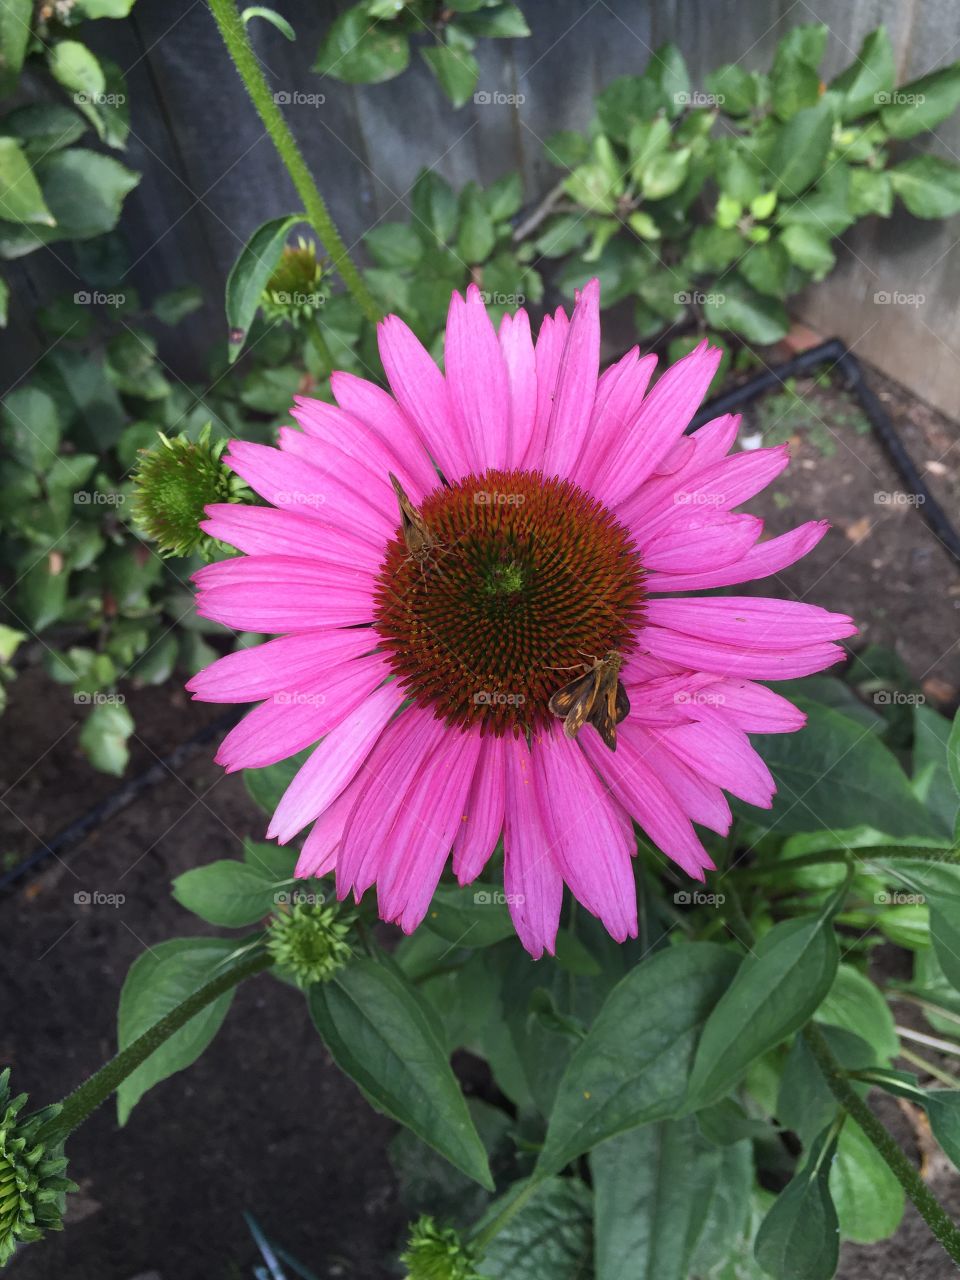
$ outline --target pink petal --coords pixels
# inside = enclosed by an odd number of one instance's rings
[[[718,713],[699,723],[669,727],[662,732],[662,739],[677,756],[708,781],[712,782],[748,803],[764,808],[770,808],[777,788],[768,769],[743,732],[725,724]]]
[[[482,738],[479,755],[469,798],[465,807],[465,816],[454,840],[452,867],[461,885],[469,884],[480,874],[495,848],[503,826],[505,798],[504,739],[489,735]]]
[[[689,668],[711,672],[717,675],[770,680],[795,678],[822,670],[844,659],[847,655],[838,644],[822,643],[777,652],[743,649],[651,626],[643,628],[639,642],[643,650],[655,657]]]
[[[398,405],[388,393],[373,383],[349,373],[337,371],[331,374],[330,385],[338,404],[345,410],[374,430],[396,459],[393,469],[399,476],[412,500],[417,504],[439,484],[439,478],[430,461],[425,444]]]
[[[553,955],[562,902],[563,880],[550,854],[549,840],[535,790],[530,752],[525,742],[506,736],[503,740],[505,771],[504,867],[504,886],[511,916],[521,942],[534,959],[539,959],[545,950]]]
[[[617,752],[610,752],[595,732],[583,733],[583,751],[624,808],[631,813],[653,843],[695,879],[704,880],[704,868],[711,869],[714,864],[695,833],[688,817],[660,779],[644,755],[643,739],[638,740],[629,730],[626,720],[620,727]]]
[[[528,469],[541,469],[543,460],[543,454],[557,386],[557,381],[569,323],[563,308],[558,308],[553,316],[544,316],[536,341],[535,351],[537,390],[537,405],[534,425],[522,466]]]
[[[589,489],[593,489],[596,476],[601,472],[612,450],[618,447],[635,421],[657,362],[655,354],[639,358],[639,348],[634,347],[616,363],[608,367],[599,377],[589,435],[589,443],[579,459],[576,470],[576,480]]]
[[[785,698],[763,685],[744,680],[725,680],[703,686],[698,693],[706,705],[718,707],[727,722],[744,732],[771,733],[794,732],[802,728],[806,722],[806,715]]]
[[[717,568],[741,559],[757,540],[763,529],[763,520],[747,514],[713,516],[706,514],[696,514],[664,526],[641,547],[641,559],[646,570],[677,574]]]
[[[476,285],[469,285],[465,302],[456,291],[452,295],[447,319],[444,349],[446,379],[451,401],[462,425],[463,432],[471,441],[471,469],[478,473],[490,468],[504,468],[511,453],[510,438],[510,395],[507,369],[496,333]]]
[[[509,387],[511,412],[509,468],[520,467],[528,450],[536,419],[537,405],[537,386],[536,361],[528,316],[525,310],[520,309],[514,315],[504,314],[499,331],[499,340],[507,372]]]
[[[547,732],[535,740],[532,752],[535,782],[542,814],[548,815],[553,832],[551,855],[563,878],[579,902],[600,919],[616,941],[637,936],[636,888],[631,857],[636,845],[632,838],[628,839],[606,791],[578,745],[557,732]]]
[[[446,382],[435,362],[405,323],[396,316],[389,316],[378,326],[379,350],[391,390],[400,406],[424,442],[430,454],[450,483],[470,473],[471,443],[454,411]]]
[[[675,755],[665,743],[663,737],[656,731],[647,730],[638,723],[620,727],[620,737],[626,732],[632,743],[681,809],[694,822],[699,823],[722,835],[727,835],[732,822],[730,807],[720,787],[704,778]]]
[[[804,602],[745,596],[680,598],[666,598],[649,601],[646,606],[646,618],[649,625],[673,630],[708,641],[735,646],[751,652],[789,650],[856,635],[857,628],[849,617]]]
[[[375,435],[360,422],[336,407],[325,405],[323,415],[315,410],[309,415],[302,407],[293,409],[290,414],[300,423],[311,421],[315,424],[322,416],[339,415],[340,423],[335,433],[329,421],[324,426],[329,438],[322,438],[318,433],[283,426],[278,433],[278,442],[282,451],[294,454],[321,470],[329,468],[335,472],[345,474],[372,499],[379,510],[389,511],[395,502],[388,474],[397,468],[396,460]],[[333,442],[337,437],[343,442],[342,449]]]
[[[248,715],[225,736],[215,758],[229,773],[241,768],[262,768],[284,759],[310,745],[332,730],[354,711],[390,673],[390,669],[380,656],[371,655],[329,670],[322,675],[303,681],[299,688],[279,691]]]
[[[229,654],[213,663],[188,681],[186,687],[197,701],[230,703],[258,701],[282,690],[294,689],[302,682],[322,675],[333,667],[339,667],[375,648],[377,637],[368,630],[359,628],[309,632],[281,637],[268,642]]]
[[[578,297],[568,331],[561,359],[542,461],[544,475],[570,476],[586,444],[597,390],[600,342],[599,297],[599,281],[595,278],[588,282]]]
[[[374,573],[382,560],[383,544],[381,539],[375,545],[342,527],[323,524],[314,517],[275,508],[232,504],[210,504],[205,508],[207,517],[199,526],[209,535],[251,555],[264,554],[291,555],[365,566]]]
[[[315,821],[302,846],[295,870],[295,876],[301,878],[324,875],[335,869],[344,827],[363,784],[363,773],[357,775],[326,808]]]
[[[305,826],[325,812],[362,768],[386,726],[404,701],[402,688],[395,680],[376,690],[327,735],[296,774],[280,801],[269,826],[268,835],[284,844]]]
[[[722,568],[705,569],[693,574],[651,573],[646,581],[646,589],[653,593],[681,590],[702,590],[761,579],[776,573],[798,561],[816,546],[829,529],[827,521],[812,521],[784,534],[753,546],[738,560]]]
[[[632,428],[618,449],[613,450],[606,464],[595,478],[594,489],[608,505],[617,505],[640,487],[688,426],[716,371],[722,353],[719,348],[710,348],[705,341],[693,351],[666,370],[646,398]]]
[[[206,566],[193,576],[199,587],[196,606],[198,614],[236,629],[268,633],[280,633],[368,623],[372,613],[373,578],[369,571],[332,566],[319,561],[287,556],[244,556]]]

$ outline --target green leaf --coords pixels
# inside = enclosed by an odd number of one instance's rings
[[[364,236],[364,242],[377,262],[382,266],[388,268],[415,267],[421,260],[424,250],[423,242],[409,223],[393,222],[381,224],[375,227]]]
[[[436,891],[424,922],[429,929],[455,946],[474,948],[490,946],[512,935],[514,931],[503,893],[492,886],[476,882],[463,887],[442,886]]]
[[[914,729],[913,756],[913,787],[918,799],[939,819],[946,835],[953,836],[960,805],[960,799],[950,774],[950,758],[949,739],[956,730],[956,720],[952,727],[950,721],[919,702],[913,709]]]
[[[28,157],[35,162],[51,152],[73,144],[86,130],[86,123],[75,111],[59,103],[30,103],[17,108],[3,118],[3,132],[20,140]]]
[[[443,44],[421,48],[421,54],[435,76],[444,92],[455,108],[461,107],[470,99],[479,78],[479,65],[472,53]]]
[[[408,1128],[481,1185],[493,1189],[486,1152],[474,1126],[461,1091],[435,1029],[434,1017],[420,994],[391,969],[366,957],[358,957],[326,983],[315,985],[307,995],[311,1015],[334,1061],[361,1087],[371,1103]]]
[[[152,946],[140,955],[130,968],[121,991],[118,1013],[118,1051],[124,1049],[189,996],[217,975],[237,947],[234,939],[204,938],[170,939]],[[219,996],[174,1033],[121,1083],[117,1091],[118,1122],[122,1126],[139,1099],[155,1084],[196,1061],[215,1036],[229,1008],[234,992],[232,988]]]
[[[273,911],[278,903],[278,882],[254,866],[230,858],[188,870],[173,880],[173,897],[190,912],[215,925],[234,928],[254,924]]]
[[[559,131],[549,136],[544,143],[546,157],[550,163],[558,167],[572,169],[584,162],[589,154],[589,143],[584,135],[571,131]]]
[[[471,36],[485,38],[523,38],[530,35],[531,31],[521,10],[514,3],[502,3],[467,14],[458,15],[454,24],[456,29],[465,31]]]
[[[831,923],[821,914],[781,922],[768,931],[745,959],[708,1019],[699,1042],[684,1110],[697,1110],[720,1099],[734,1087],[752,1062],[783,1041],[813,1015],[833,983],[840,955]]]
[[[577,1178],[549,1178],[532,1197],[498,1232],[486,1249],[480,1264],[484,1280],[580,1280],[589,1275],[592,1246],[592,1197],[588,1188]],[[506,1194],[492,1205],[478,1225],[480,1229],[527,1187],[527,1180],[512,1183]]]
[[[15,258],[31,252],[41,244],[67,239],[88,239],[111,231],[118,221],[124,198],[138,183],[139,175],[127,169],[113,158],[82,148],[70,148],[50,154],[37,163],[35,171],[48,207],[55,221],[54,227],[32,226],[28,232],[19,235],[15,226],[0,223],[0,256]]]
[[[152,314],[163,324],[172,327],[203,306],[203,296],[201,291],[196,285],[186,285],[156,297],[151,308]]]
[[[11,93],[15,86],[22,68],[30,38],[34,7],[33,0],[7,0],[0,8],[0,93],[5,97]]]
[[[523,201],[523,187],[520,173],[510,172],[493,183],[483,191],[483,199],[490,216],[495,222],[501,222],[512,217],[520,211]]]
[[[124,394],[149,400],[158,400],[169,394],[171,388],[157,361],[157,342],[151,335],[142,330],[135,330],[128,327],[111,339],[108,345],[105,368],[108,377],[117,390]]]
[[[606,1139],[650,1121],[674,1115],[683,1103],[690,1068],[701,1027],[735,971],[736,955],[713,943],[700,942],[664,949],[629,972],[611,992],[582,1043],[577,1047],[561,1080],[538,1167],[546,1173],[557,1172],[576,1157]]]
[[[129,760],[128,740],[135,727],[133,717],[121,702],[105,702],[97,704],[84,721],[79,737],[79,743],[90,763],[99,770],[117,776],[122,776]]]
[[[788,120],[799,111],[816,105],[820,95],[820,77],[816,64],[811,65],[784,41],[777,49],[771,74],[771,100],[774,112],[783,121]]]
[[[819,830],[841,830],[859,826],[867,814],[872,826],[892,837],[929,837],[935,839],[943,835],[940,826],[915,799],[907,779],[895,757],[879,738],[837,711],[801,697],[795,700],[809,718],[803,733],[757,740],[757,747],[777,781],[778,789],[771,811],[750,810],[751,820],[782,833]]]
[[[879,1153],[857,1124],[848,1121],[841,1132],[829,1175],[829,1191],[837,1213],[841,1236],[860,1244],[870,1244],[887,1238],[895,1232],[903,1216],[905,1202],[903,1189]]]
[[[827,1129],[813,1145],[803,1169],[795,1175],[785,1190],[780,1194],[760,1226],[755,1243],[755,1256],[763,1270],[778,1280],[831,1280],[836,1270],[839,1251],[838,1217],[830,1194],[829,1175],[836,1142]]]
[[[419,235],[431,244],[437,241],[444,244],[449,242],[456,227],[458,212],[457,199],[448,183],[431,169],[425,169],[419,174],[411,193],[411,210],[414,216],[414,226]]]
[[[717,289],[705,295],[703,306],[704,316],[708,324],[715,328],[740,334],[750,342],[760,345],[772,344],[784,337],[789,328],[789,320],[781,301],[759,292],[735,275],[729,275],[718,281]]]
[[[932,155],[916,155],[891,168],[889,172],[894,191],[900,198],[910,213],[919,218],[934,219],[949,217],[960,211],[960,167]]]
[[[952,728],[947,743],[947,760],[948,770],[955,789],[960,797],[960,712],[958,712],[954,719]]]
[[[691,153],[689,148],[681,148],[674,151],[665,151],[653,156],[643,167],[642,178],[642,191],[645,198],[654,201],[666,198],[678,190],[686,178]]]
[[[2,401],[2,443],[17,460],[34,471],[45,471],[56,456],[61,434],[60,420],[56,403],[50,395],[38,387],[28,384],[11,391]]]
[[[666,106],[661,89],[649,78],[637,76],[622,76],[611,81],[595,100],[597,118],[601,131],[617,142],[626,144],[632,127],[638,122],[645,122]]]
[[[775,240],[753,247],[743,256],[738,265],[738,271],[757,292],[775,298],[781,298],[788,292],[787,285],[790,269],[790,259],[784,246]]]
[[[407,36],[389,25],[372,21],[365,12],[363,5],[355,5],[335,19],[322,42],[312,69],[349,83],[379,83],[390,79],[405,71],[409,61],[409,46]]]
[[[471,265],[483,263],[493,250],[496,238],[493,221],[488,211],[482,194],[476,184],[471,182],[462,190],[460,202],[461,214],[457,242],[457,253],[466,263]]]
[[[960,104],[960,63],[955,62],[930,74],[905,84],[889,94],[887,104],[882,107],[880,118],[890,136],[900,139],[907,139],[934,128],[949,117]]]
[[[55,226],[55,219],[44,199],[43,193],[20,143],[12,137],[0,137],[0,217],[8,221],[28,224],[37,223],[48,226]]]
[[[265,768],[243,770],[244,784],[250,796],[263,812],[272,816],[283,795],[296,773],[312,752],[312,748],[306,748],[293,756]]]
[[[689,1280],[698,1246],[707,1245],[718,1260],[726,1254],[748,1217],[752,1169],[749,1147],[744,1143],[739,1150],[726,1152],[704,1140],[693,1116],[640,1127],[602,1144],[590,1154],[595,1203],[595,1255],[597,1280]],[[729,1206],[720,1198],[728,1191],[734,1192]],[[728,1185],[721,1189],[721,1177]]]
[[[225,298],[226,317],[229,330],[229,357],[231,364],[238,357],[258,309],[262,295],[281,258],[290,230],[305,219],[299,214],[290,214],[264,222],[248,240],[234,264],[227,279]]]
[[[241,16],[244,25],[248,25],[252,19],[258,17],[267,21],[273,26],[290,42],[296,42],[296,35],[295,31],[289,22],[273,9],[258,5],[248,7],[242,11]]]
[[[106,88],[106,78],[102,67],[96,56],[82,43],[72,40],[63,40],[54,45],[48,56],[48,63],[51,73],[60,85],[73,95],[78,105],[84,104],[104,93]]]
[[[866,36],[853,63],[831,83],[830,89],[842,96],[841,115],[844,122],[872,112],[889,100],[895,81],[895,70],[892,46],[885,28],[881,26]]]
[[[817,179],[825,167],[832,140],[833,116],[828,103],[823,102],[799,111],[778,132],[769,161],[769,166],[776,180],[778,190],[790,196],[798,196]]]
[[[757,81],[738,64],[726,64],[705,77],[705,86],[708,93],[714,96],[720,109],[724,114],[736,117],[746,115],[757,102]]]
[[[834,982],[816,1014],[817,1020],[843,1028],[859,1036],[875,1050],[878,1062],[887,1065],[899,1054],[899,1042],[892,1013],[886,999],[871,980],[851,965],[840,964]]]
[[[833,269],[836,260],[827,234],[818,232],[812,227],[800,225],[786,226],[779,240],[793,264],[812,274],[814,281],[820,281]]]
[[[924,1104],[934,1136],[955,1167],[960,1168],[960,1091],[944,1090],[929,1091]]]
[[[32,631],[41,631],[59,618],[66,604],[69,574],[65,571],[51,572],[48,559],[45,557],[25,571],[19,579],[17,586],[18,613]]]

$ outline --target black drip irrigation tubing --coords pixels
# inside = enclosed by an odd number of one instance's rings
[[[956,563],[960,566],[960,536],[933,495],[909,454],[885,409],[866,381],[861,364],[839,338],[833,338],[803,352],[792,359],[758,374],[745,383],[708,401],[696,415],[690,429],[700,426],[712,418],[734,410],[785,383],[789,378],[808,373],[825,364],[839,369],[845,378],[849,389],[855,394],[877,438],[911,495],[917,499],[915,506],[931,530]]]
[[[914,504],[947,552],[960,566],[960,536],[927,486],[877,396],[866,383],[861,364],[838,338],[833,338],[807,350],[788,361],[761,372],[739,386],[706,402],[687,429],[692,431],[713,418],[735,410],[783,384],[790,378],[808,373],[826,364],[841,371],[868,419],[872,429],[910,493],[919,500]],[[59,856],[82,842],[87,836],[176,769],[200,747],[237,721],[236,710],[215,720],[63,830],[0,878],[0,892],[10,890],[18,881],[51,856]]]
[[[42,843],[22,861],[0,877],[0,892],[10,891],[22,879],[50,857],[59,857],[81,843],[94,831],[131,804],[144,792],[176,772],[197,750],[237,721],[237,712],[232,708],[229,713],[216,718],[164,757],[158,759],[142,773],[120,787],[86,813],[56,834],[48,843]]]

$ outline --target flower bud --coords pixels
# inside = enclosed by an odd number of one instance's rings
[[[484,1280],[476,1268],[476,1251],[463,1241],[454,1228],[441,1228],[431,1216],[423,1215],[411,1228],[406,1249],[399,1259],[406,1266],[408,1280]]]
[[[41,1125],[53,1118],[60,1106],[50,1107],[22,1119],[18,1117],[28,1099],[26,1093],[11,1099],[9,1087],[10,1068],[0,1074],[0,1268],[8,1262],[19,1244],[38,1240],[49,1231],[61,1229],[66,1191],[76,1190],[76,1184],[63,1176],[67,1164],[61,1141],[48,1148],[38,1137]]]
[[[266,945],[278,968],[285,970],[302,987],[328,980],[349,961],[352,951],[348,938],[350,922],[339,917],[338,906],[295,901],[290,908],[279,911],[274,917],[268,929]]]

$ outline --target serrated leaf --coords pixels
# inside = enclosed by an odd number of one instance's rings
[[[55,225],[55,219],[45,200],[41,188],[19,141],[9,137],[0,137],[0,217],[8,221],[27,224],[39,224],[51,227]]]
[[[960,167],[931,155],[916,155],[891,168],[889,172],[894,191],[900,198],[910,213],[919,218],[934,219],[949,217],[960,211]]]

